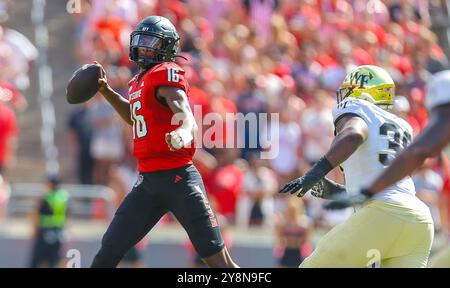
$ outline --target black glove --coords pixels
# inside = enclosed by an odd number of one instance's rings
[[[325,177],[322,179],[315,185],[311,188],[311,195],[316,196],[314,197],[325,199],[332,199],[337,196],[341,194],[346,194],[347,192],[345,186],[331,180]]]
[[[333,210],[344,209],[350,207],[357,206],[361,205],[369,199],[370,199],[372,195],[371,195],[370,191],[363,189],[360,193],[352,194],[343,194],[335,196],[332,201],[324,205],[324,208],[329,210]]]
[[[328,174],[333,168],[330,162],[324,157],[323,157],[303,176],[294,180],[286,184],[280,191],[280,193],[288,193],[293,194],[298,192],[297,196],[300,197],[304,196],[314,185]]]

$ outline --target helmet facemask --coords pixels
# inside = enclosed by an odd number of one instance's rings
[[[176,39],[167,37],[163,37],[154,33],[150,32],[140,31],[136,31],[131,34],[130,41],[130,59],[136,62],[140,67],[144,68],[148,68],[156,64],[164,62],[171,62],[175,61],[175,57],[178,51],[179,47],[179,38]],[[139,48],[144,48],[154,52],[151,57],[147,57],[139,52]]]

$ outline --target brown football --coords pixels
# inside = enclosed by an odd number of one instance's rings
[[[92,98],[98,91],[100,87],[98,80],[101,76],[102,70],[100,65],[96,64],[86,64],[74,72],[66,87],[66,96],[68,103],[73,104],[77,104],[85,102]]]

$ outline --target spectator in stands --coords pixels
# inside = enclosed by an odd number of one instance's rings
[[[316,97],[307,107],[302,115],[301,126],[304,137],[304,148],[303,148],[305,160],[309,163],[313,163],[319,159],[321,154],[322,156],[330,146],[333,135],[333,123],[331,111],[334,99],[327,95],[326,91],[322,90],[317,92]]]
[[[75,152],[74,157],[77,161],[77,181],[81,184],[93,184],[92,178],[93,176],[93,167],[94,163],[91,151],[92,127],[90,122],[88,105],[90,105],[90,102],[86,102],[85,104],[78,106],[74,109],[73,109],[69,115],[68,121],[69,143]]]
[[[243,170],[236,161],[237,157],[237,151],[234,149],[216,149],[215,154],[218,164],[216,169],[205,180],[206,189],[211,202],[215,202],[217,213],[223,214],[231,224],[235,224],[236,209],[237,201],[242,192],[242,187],[244,176]]]
[[[258,154],[254,153],[249,155],[248,166],[245,172],[243,182],[242,193],[238,199],[237,214],[236,224],[242,228],[246,228],[249,226],[263,226],[270,227],[272,226],[275,209],[274,206],[274,196],[277,192],[278,188],[278,183],[276,175],[273,171],[265,166],[263,160],[261,160]]]
[[[441,229],[441,233],[443,241],[442,245],[436,254],[436,255],[431,258],[429,267],[434,268],[450,268],[450,202],[450,179],[449,162],[446,157],[441,157],[441,163],[444,180],[444,184],[441,193],[439,194],[438,203],[440,217]]]
[[[0,101],[2,101],[8,104],[13,107],[16,111],[22,112],[27,108],[28,104],[26,99],[14,85],[6,81],[2,81],[4,82],[0,82]]]
[[[9,201],[10,195],[10,193],[8,185],[1,174],[0,172],[0,224],[6,215],[7,211],[7,206]]]
[[[1,101],[0,102],[0,175],[4,175],[6,169],[14,163],[15,156],[15,152],[18,132],[18,127],[16,121],[16,116],[13,110]]]
[[[246,82],[246,86],[240,95],[238,96],[237,105],[238,112],[242,113],[245,116],[249,116],[253,115],[255,117],[256,121],[255,125],[246,125],[243,132],[244,134],[243,138],[245,146],[242,150],[242,158],[248,159],[249,153],[253,152],[257,152],[261,151],[261,147],[259,139],[260,137],[260,133],[264,128],[260,122],[258,117],[260,113],[267,113],[267,97],[262,91],[257,88],[255,81],[256,81],[255,77],[249,77]],[[250,147],[250,143],[255,140],[256,138],[256,143],[255,147]]]
[[[303,203],[303,201],[294,196],[289,196],[285,198],[285,207],[283,212],[278,218],[276,222],[275,229],[277,240],[277,248],[280,249],[278,264],[281,268],[289,268],[297,267],[308,255],[311,251],[311,247],[309,247],[312,234],[312,221],[305,214]]]
[[[60,187],[61,181],[57,176],[51,175],[46,178],[45,185],[45,193],[40,200],[36,209],[33,214],[33,248],[30,263],[31,268],[47,267],[52,268],[58,267],[60,261],[62,256],[61,251],[64,240],[64,227],[66,223],[67,212],[69,196],[67,192]]]
[[[279,178],[279,182],[283,183],[293,178],[296,174],[301,162],[302,150],[303,146],[302,139],[303,135],[299,123],[290,118],[288,113],[284,112],[279,114],[279,152],[276,157],[270,160],[271,168],[275,171]]]
[[[430,161],[426,161],[415,173],[412,178],[416,189],[417,197],[423,201],[428,206],[433,217],[436,231],[439,231],[441,226],[440,219],[438,204],[439,195],[443,187],[443,180],[441,176],[437,173],[431,169],[431,165]]]
[[[19,32],[8,27],[8,17],[0,17],[0,43],[9,47],[15,56],[10,59],[14,59],[14,60],[10,67],[13,72],[9,75],[2,75],[7,79],[0,79],[1,80],[7,80],[20,90],[26,90],[30,85],[29,73],[31,65],[37,60],[38,54],[38,50],[26,36]]]
[[[94,184],[105,185],[108,183],[108,175],[113,164],[117,163],[122,159],[124,152],[122,130],[113,108],[101,97],[96,96],[91,102],[88,109],[89,124],[92,128],[92,136],[90,148],[94,161],[93,182]]]

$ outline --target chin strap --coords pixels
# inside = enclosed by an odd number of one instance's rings
[[[174,55],[174,57],[178,57],[182,58],[187,61],[189,60],[184,56],[180,55]]]

